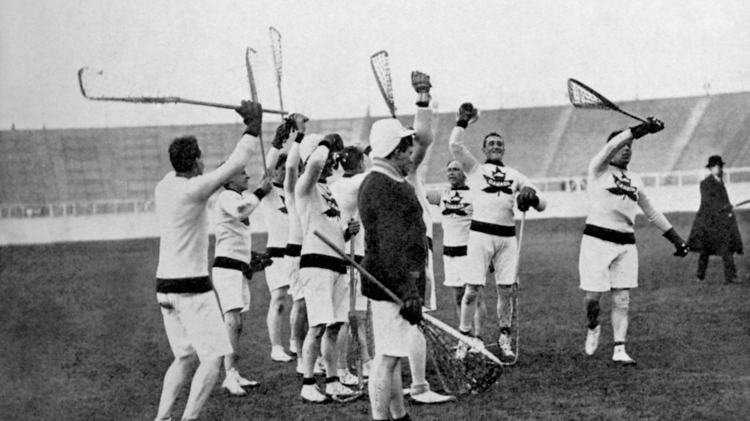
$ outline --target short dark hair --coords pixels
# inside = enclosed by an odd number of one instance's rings
[[[192,171],[196,165],[195,160],[201,157],[201,151],[198,145],[197,139],[193,136],[183,136],[173,140],[169,147],[169,153],[170,161],[175,171],[179,173],[183,173]]]
[[[281,153],[283,154],[280,154],[277,162],[274,169],[277,170],[281,167],[285,167],[284,166],[287,160],[288,155],[285,153]]]
[[[609,135],[607,139],[607,143],[613,138],[623,132],[623,130],[618,130],[614,131]]]
[[[354,146],[347,146],[340,152],[338,156],[338,160],[342,167],[344,171],[351,171],[356,170],[364,159],[364,154],[358,147]]]
[[[505,139],[498,133],[496,132],[491,132],[484,137],[483,142],[483,148],[486,147],[486,142],[489,137],[498,137],[503,140]]]
[[[393,157],[397,153],[405,152],[408,148],[413,146],[414,136],[410,134],[409,136],[403,137],[393,151],[388,154],[384,159],[389,159]]]

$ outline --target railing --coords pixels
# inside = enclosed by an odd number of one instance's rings
[[[150,213],[155,211],[155,205],[153,199],[145,200],[106,200],[87,202],[73,202],[50,204],[0,204],[0,218],[5,219],[19,218],[64,217],[88,215],[106,215],[117,214]],[[646,187],[675,187],[697,185],[709,172],[704,169],[692,171],[679,171],[663,173],[639,173]],[[586,190],[586,176],[577,176],[575,177],[561,177],[532,180],[533,184],[543,192],[581,192]],[[725,183],[750,183],[750,167],[725,169]],[[427,188],[444,188],[448,186],[448,182],[427,185]]]

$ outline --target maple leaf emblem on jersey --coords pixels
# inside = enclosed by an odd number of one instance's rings
[[[492,172],[492,176],[483,175],[488,185],[481,191],[488,193],[495,193],[502,192],[506,194],[513,195],[511,188],[513,180],[506,180],[506,173],[503,172],[499,166]]]
[[[453,196],[450,197],[448,201],[444,200],[443,202],[446,209],[442,211],[442,215],[449,216],[449,215],[464,216],[468,216],[464,209],[469,205],[466,203],[462,203],[463,198],[458,192],[454,192]]]
[[[277,210],[280,210],[278,211],[284,214],[288,214],[288,210],[286,206],[285,200],[285,196],[283,195],[279,195],[281,201],[283,206]]]
[[[333,196],[329,194],[323,194],[322,196],[325,202],[328,207],[323,213],[325,215],[330,218],[340,218],[341,213],[337,203]]]
[[[622,196],[623,200],[627,197],[634,201],[638,201],[638,196],[637,187],[631,186],[631,179],[628,178],[626,174],[623,173],[621,178],[618,178],[617,175],[613,174],[615,185],[615,187],[610,188],[606,189],[611,193],[618,196]]]

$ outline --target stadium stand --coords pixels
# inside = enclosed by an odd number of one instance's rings
[[[197,136],[204,150],[206,168],[215,168],[229,153],[243,128],[237,124],[208,125],[49,130],[20,130],[0,131],[0,204],[49,204],[106,200],[149,200],[153,194],[153,186],[170,168],[166,148],[173,138],[188,134]],[[657,115],[665,121],[666,129],[656,137],[639,143],[634,152],[633,170],[643,173],[654,173],[675,170],[701,170],[710,154],[722,154],[729,167],[750,167],[750,92],[707,96],[624,102],[619,105],[638,115]],[[479,121],[469,129],[469,149],[481,158],[481,140],[488,132],[497,131],[508,140],[506,163],[535,179],[557,177],[578,177],[584,174],[588,160],[600,148],[610,131],[636,124],[634,120],[613,112],[574,109],[569,106],[484,110]],[[455,123],[454,112],[436,114],[434,125],[436,136],[425,178],[426,183],[445,183],[444,166],[451,158],[447,139]],[[309,121],[308,131],[320,133],[337,132],[349,143],[366,140],[374,118],[368,113],[364,118]],[[268,149],[278,120],[270,119],[263,125],[263,138]],[[398,117],[406,125],[412,125],[413,117],[406,115]],[[260,156],[256,155],[249,167],[260,168]]]

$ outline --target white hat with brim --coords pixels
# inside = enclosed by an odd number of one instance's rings
[[[300,153],[300,157],[303,163],[306,163],[309,157],[312,153],[318,146],[320,142],[324,139],[324,136],[319,134],[307,134],[303,139],[300,144],[300,148],[299,149]]]
[[[394,151],[399,144],[402,138],[413,135],[416,131],[404,128],[400,122],[394,118],[378,120],[373,125],[370,134],[370,143],[371,151],[370,156],[376,158],[384,158]]]

